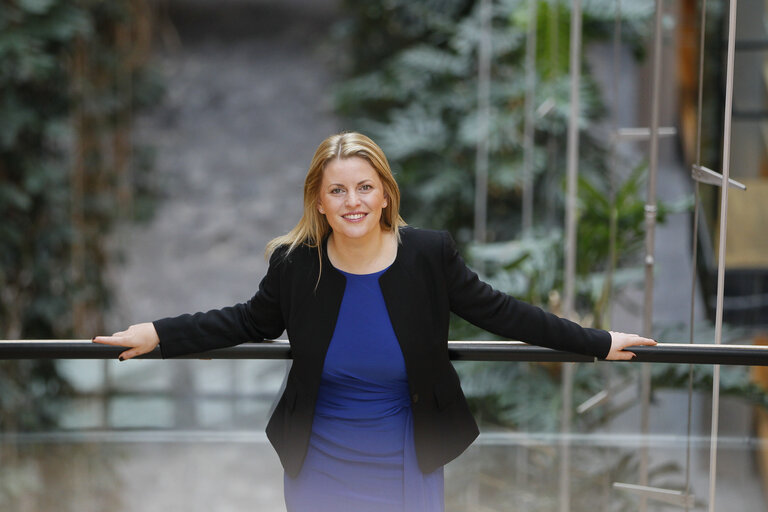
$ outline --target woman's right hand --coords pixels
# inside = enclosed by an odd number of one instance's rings
[[[124,331],[117,332],[109,336],[97,336],[93,338],[92,342],[123,347],[130,347],[130,349],[125,351],[120,354],[119,359],[123,361],[150,352],[155,349],[159,343],[159,337],[152,323],[139,323],[131,326]]]

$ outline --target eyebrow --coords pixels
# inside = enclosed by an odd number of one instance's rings
[[[331,187],[343,187],[347,185],[345,185],[341,183],[332,183],[327,186]],[[367,182],[372,182],[373,180],[369,178],[365,178],[367,179],[362,180],[357,183],[357,185],[360,185]]]

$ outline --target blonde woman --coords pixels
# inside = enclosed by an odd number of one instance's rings
[[[288,512],[321,511],[405,511],[434,512],[443,510],[443,466],[464,451],[479,433],[463,394],[447,348],[449,313],[453,312],[491,333],[544,346],[609,359],[630,359],[634,354],[623,349],[633,345],[652,345],[655,341],[634,335],[584,328],[492,289],[464,264],[449,233],[408,227],[399,214],[400,193],[383,152],[370,138],[358,133],[339,133],[328,138],[318,146],[304,184],[304,214],[294,229],[268,243],[269,268],[254,296],[248,302],[221,309],[130,326],[126,331],[94,338],[94,342],[131,347],[120,355],[121,361],[149,352],[159,345],[164,358],[278,337],[286,329],[293,358],[285,389],[268,423],[267,434],[285,469],[284,488]]]

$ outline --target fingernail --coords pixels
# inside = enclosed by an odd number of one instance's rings
[[[95,336],[94,336],[91,341],[94,342],[95,340]]]
[[[124,358],[122,356],[119,356],[119,361],[122,361],[120,362],[124,361]]]

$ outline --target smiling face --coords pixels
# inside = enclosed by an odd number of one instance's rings
[[[341,239],[364,241],[381,235],[382,231],[380,223],[382,211],[387,205],[387,199],[382,182],[378,174],[365,158],[358,157],[335,159],[327,164],[324,170],[318,196],[317,210],[325,216],[337,241]]]

